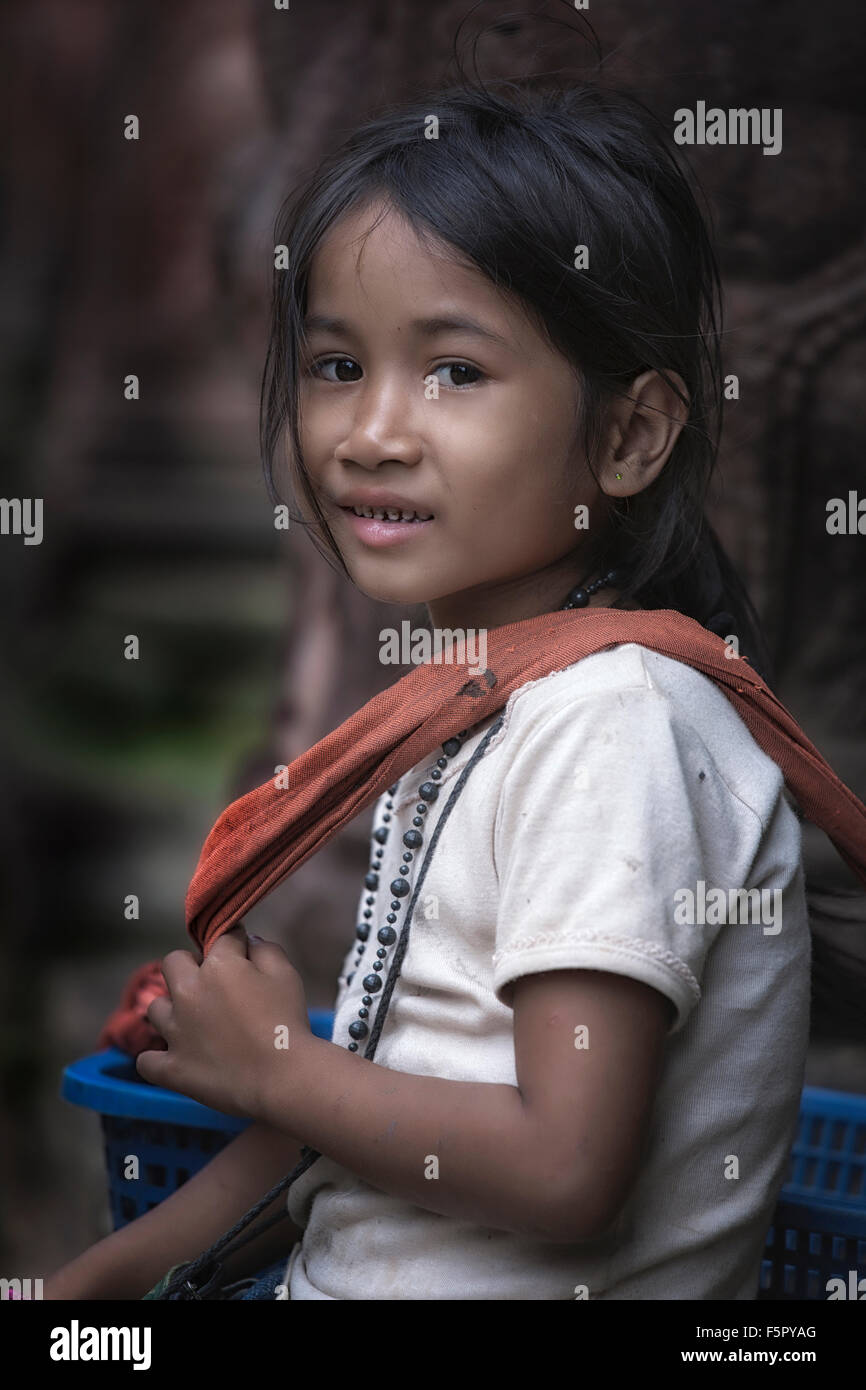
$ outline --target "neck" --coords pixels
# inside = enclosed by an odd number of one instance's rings
[[[496,591],[475,589],[433,600],[426,604],[431,627],[441,630],[492,630],[498,627],[556,611],[562,607],[569,593],[579,580],[587,582],[604,572],[604,567],[575,576],[573,564],[568,571],[525,577],[498,586]],[[619,603],[620,591],[610,585],[592,594],[587,607],[616,607],[638,609],[642,606],[632,599]]]

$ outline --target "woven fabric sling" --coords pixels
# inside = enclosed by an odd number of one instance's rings
[[[186,929],[204,957],[222,934],[403,775],[445,741],[498,713],[516,689],[608,647],[633,642],[691,666],[716,682],[761,748],[777,763],[803,817],[824,830],[849,868],[866,886],[866,807],[838,776],[744,656],[735,656],[722,638],[675,610],[592,609],[556,611],[487,631],[487,667],[481,675],[468,676],[466,663],[430,662],[420,665],[373,699],[290,765],[278,788],[272,780],[234,802],[220,816],[206,840],[186,898]],[[321,1155],[305,1148],[298,1166],[200,1257],[174,1268],[144,1297],[156,1299],[202,1299],[227,1297],[218,1256],[233,1252],[287,1215],[282,1211],[239,1241],[234,1238]],[[118,1047],[132,1055],[165,1044],[145,1016],[151,999],[167,992],[157,960],[137,969],[127,984],[121,1003],[104,1025],[98,1045]],[[413,895],[363,1056],[373,1058],[407,944]],[[502,722],[494,723],[459,777],[437,823],[414,891],[417,895],[440,830],[466,780]]]

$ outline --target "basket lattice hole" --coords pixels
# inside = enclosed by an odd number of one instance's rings
[[[829,1146],[832,1151],[838,1153],[843,1153],[847,1151],[846,1140],[849,1126],[846,1122],[837,1119],[833,1122],[829,1142]]]

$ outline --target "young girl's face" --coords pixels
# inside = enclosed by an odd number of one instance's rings
[[[570,364],[546,343],[518,305],[506,301],[479,271],[459,267],[424,246],[406,220],[390,210],[361,246],[358,240],[381,210],[377,203],[345,217],[330,230],[313,259],[308,288],[306,325],[309,341],[300,383],[300,435],[306,469],[353,581],[372,598],[402,604],[427,603],[435,627],[491,628],[557,608],[573,585],[586,576],[580,562],[587,531],[575,527],[575,506],[588,506],[590,528],[603,527],[606,503],[574,442],[578,382]],[[396,505],[433,519],[395,525],[358,520],[351,504]],[[610,604],[615,591],[605,589],[598,600]]]

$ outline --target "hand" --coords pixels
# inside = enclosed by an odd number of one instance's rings
[[[141,1052],[135,1061],[138,1074],[153,1084],[177,1091],[223,1113],[255,1119],[262,1117],[277,1074],[283,1084],[289,1076],[295,1080],[311,1035],[303,984],[280,945],[247,937],[242,924],[221,936],[200,964],[188,950],[174,950],[161,962],[169,996],[152,1001],[145,1016],[166,1040],[166,1050]]]

